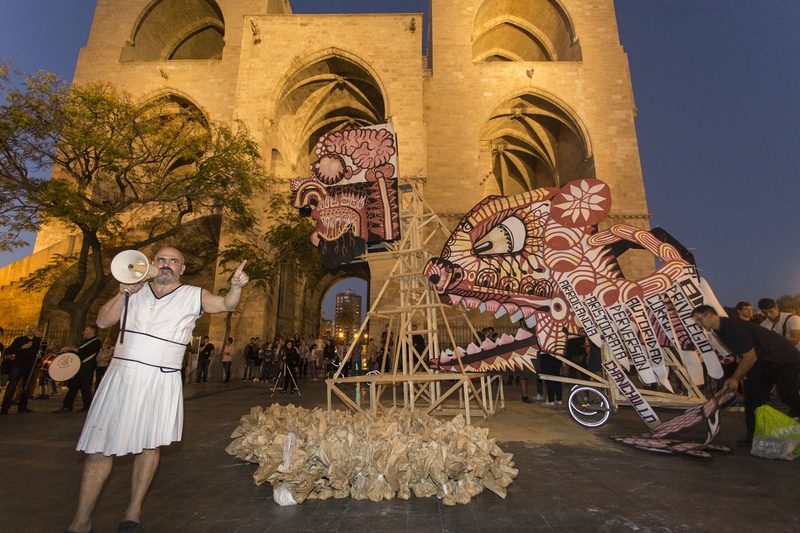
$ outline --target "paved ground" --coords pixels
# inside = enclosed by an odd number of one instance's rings
[[[645,432],[645,426],[631,410],[619,410],[604,427],[589,431],[572,422],[563,409],[521,404],[516,386],[506,387],[507,409],[484,423],[505,451],[512,452],[519,474],[504,500],[487,491],[465,506],[447,507],[435,498],[399,500],[378,503],[350,500],[309,501],[296,507],[278,507],[268,485],[255,486],[251,478],[256,466],[239,462],[224,452],[239,418],[253,406],[290,401],[305,407],[325,406],[325,383],[300,382],[302,396],[271,396],[271,388],[263,384],[242,383],[186,385],[184,441],[163,451],[161,466],[146,501],[143,523],[146,532],[300,532],[415,531],[424,532],[601,531],[716,532],[758,530],[800,532],[800,463],[761,460],[739,450],[707,462],[690,458],[649,453],[625,447],[607,439],[610,434]],[[62,532],[72,519],[83,456],[73,450],[83,422],[84,414],[50,414],[60,406],[60,397],[30,402],[34,413],[20,414],[14,411],[0,419],[0,532]],[[126,505],[131,460],[119,459],[94,516],[97,533],[114,532]],[[743,432],[742,414],[726,411],[717,443],[731,445]]]

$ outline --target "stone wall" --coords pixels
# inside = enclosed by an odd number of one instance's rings
[[[555,107],[575,125],[577,143],[564,141],[553,153],[566,159],[564,174],[588,169],[611,186],[614,206],[609,220],[648,228],[647,210],[634,123],[635,109],[627,58],[620,44],[612,0],[507,0],[490,4],[481,0],[432,0],[430,58],[422,62],[422,14],[338,15],[293,15],[287,1],[216,0],[224,23],[224,50],[218,59],[131,61],[131,38],[152,0],[99,0],[87,46],[81,50],[74,82],[111,81],[143,101],[167,94],[179,95],[192,102],[211,119],[228,123],[242,119],[261,146],[266,171],[281,179],[308,175],[309,131],[324,130],[324,119],[310,126],[278,110],[291,108],[294,103],[286,100],[296,75],[319,65],[328,72],[342,62],[354,66],[369,85],[378,88],[385,116],[376,118],[393,122],[399,145],[400,177],[427,177],[425,192],[428,203],[451,226],[485,195],[487,178],[492,172],[492,154],[483,133],[492,113],[517,97],[532,97]],[[574,31],[574,43],[565,43],[563,29],[557,46],[570,48],[568,61],[474,61],[475,18],[480,9],[516,9],[530,1],[539,9],[566,11],[563,23]],[[243,298],[242,313],[234,316],[232,334],[238,340],[273,332],[277,305],[277,291],[260,292],[250,289]],[[5,287],[15,275],[21,277],[55,244],[69,236],[65,230],[52,227],[40,233],[35,254],[24,264],[0,269],[0,279]],[[295,331],[317,331],[316,325],[305,327],[310,309],[319,309],[324,290],[309,292],[311,300],[297,293]],[[622,261],[627,275],[638,277],[652,270],[653,262],[648,255],[632,253]],[[372,269],[369,293],[375,298],[389,269],[381,265]],[[224,317],[213,318],[209,330],[216,345],[222,338],[226,328]],[[177,21],[190,0],[170,0]],[[226,287],[227,274],[219,270],[214,288]],[[233,237],[223,226],[222,247]],[[335,86],[324,105],[335,103]],[[492,10],[482,12],[482,20],[491,20]],[[492,49],[485,39],[481,41],[482,50]],[[37,306],[34,298],[29,301],[31,310]]]

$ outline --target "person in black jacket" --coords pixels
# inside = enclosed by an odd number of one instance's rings
[[[725,381],[724,388],[736,391],[740,383],[746,377],[743,385],[747,434],[738,444],[749,446],[752,442],[755,425],[755,412],[756,408],[767,403],[773,386],[782,402],[788,406],[792,417],[800,417],[800,354],[791,342],[779,334],[748,321],[720,317],[713,307],[706,305],[700,305],[693,310],[692,317],[700,326],[707,330],[713,330],[725,346],[734,354],[742,357],[732,376]]]
[[[21,382],[23,389],[20,395],[18,407],[18,412],[32,412],[27,408],[28,398],[27,386],[36,361],[41,342],[41,336],[37,335],[36,325],[28,325],[26,335],[15,338],[4,352],[4,359],[11,361],[10,366],[9,382],[0,409],[0,415],[7,414],[12,402],[17,387]]]
[[[293,394],[293,390],[295,385],[295,376],[296,376],[300,361],[298,352],[292,340],[287,341],[284,349],[282,358],[284,367],[283,372],[283,386],[284,390],[280,394],[284,394],[288,391],[290,395]]]
[[[96,358],[102,347],[102,343],[97,337],[97,327],[90,325],[84,329],[83,340],[79,346],[66,348],[62,351],[76,353],[81,362],[78,373],[67,382],[68,390],[61,408],[52,412],[57,413],[72,412],[76,396],[80,390],[83,406],[81,411],[88,411],[92,400],[92,383],[96,365]]]
[[[196,377],[196,383],[204,382],[208,382],[208,374],[211,357],[213,356],[215,346],[209,341],[209,337],[207,336],[203,338],[203,342],[201,345],[198,357],[198,365]]]

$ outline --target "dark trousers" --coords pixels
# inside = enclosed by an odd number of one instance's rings
[[[198,364],[196,376],[196,382],[200,383],[201,381],[206,382],[208,381],[208,376],[210,361],[210,359],[198,359]]]
[[[243,380],[252,380],[255,376],[255,361],[251,359],[246,359],[244,365],[244,369]]]
[[[18,409],[22,410],[27,408],[28,398],[28,392],[26,386],[28,382],[28,377],[34,365],[23,365],[15,364],[10,368],[9,380],[2,403],[1,410],[8,411],[11,406],[15,392],[21,382],[23,389],[21,392],[18,405]]]
[[[225,376],[224,381],[224,382],[228,382],[230,381],[231,369],[232,362],[224,362],[222,363]]]
[[[748,437],[752,437],[755,429],[755,412],[756,408],[767,403],[773,386],[775,386],[778,396],[783,403],[788,406],[792,417],[800,416],[800,363],[784,364],[777,364],[757,361],[748,374],[744,384],[744,402]]]
[[[260,367],[258,376],[260,381],[266,381],[271,374],[271,362],[266,360],[261,363],[261,367]]]
[[[92,400],[92,382],[96,364],[93,360],[86,363],[82,363],[77,374],[67,382],[68,389],[63,402],[63,406],[71,410],[74,408],[74,402],[79,390],[80,391],[84,409],[88,409]]]
[[[294,379],[297,368],[291,369],[288,364],[284,364],[283,369],[283,376],[282,378],[284,391],[288,392],[292,392],[294,389]]]
[[[539,354],[541,374],[560,376],[560,374],[562,363],[561,361],[547,354]],[[547,401],[551,402],[556,401],[561,401],[563,393],[563,384],[558,381],[544,380],[547,391]]]
[[[95,393],[102,380],[105,373],[108,368],[107,364],[104,366],[96,366],[95,371]]]

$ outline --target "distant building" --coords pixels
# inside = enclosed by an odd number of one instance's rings
[[[349,288],[346,292],[336,294],[336,299],[334,321],[334,332],[336,337],[349,337],[359,329],[361,322],[362,297]]]

